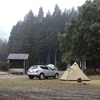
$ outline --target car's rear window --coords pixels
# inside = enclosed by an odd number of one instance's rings
[[[42,69],[48,70],[48,67],[41,66]]]

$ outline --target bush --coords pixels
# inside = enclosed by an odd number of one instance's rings
[[[58,62],[57,65],[58,70],[62,70],[60,71],[66,70],[66,63]]]
[[[87,75],[100,75],[100,69],[95,69],[97,70],[93,69],[84,69],[83,72]]]
[[[8,71],[9,67],[9,64],[6,62],[0,62],[0,70],[3,71]]]

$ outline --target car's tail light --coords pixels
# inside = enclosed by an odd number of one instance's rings
[[[38,70],[35,72],[38,73],[40,71]]]

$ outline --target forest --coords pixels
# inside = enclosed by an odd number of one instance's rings
[[[41,6],[39,9],[38,15],[34,15],[34,14],[31,9],[25,16],[23,21],[18,21],[16,25],[13,26],[11,31],[10,34],[9,40],[8,42],[0,40],[0,61],[2,62],[6,61],[7,57],[9,53],[27,53],[30,55],[29,58],[29,63],[30,65],[35,64],[47,64],[51,63],[56,65],[59,69],[64,69],[67,63],[69,63],[73,61],[78,61],[76,62],[83,61],[87,60],[85,61],[94,62],[91,64],[95,69],[98,65],[98,64],[100,57],[100,0],[87,0],[85,3],[76,10],[74,8],[70,9],[66,9],[62,12],[58,5],[55,5],[54,11],[51,15],[51,12],[49,11],[44,15],[43,9]],[[97,66],[95,66],[93,65],[97,65]]]

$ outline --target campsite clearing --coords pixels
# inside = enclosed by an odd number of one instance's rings
[[[100,100],[100,76],[92,76],[88,77],[93,80],[89,81],[82,81],[82,83],[77,83],[77,81],[60,81],[60,79],[54,80],[56,79],[51,78],[46,80],[40,80],[36,78],[36,79],[31,80],[25,75],[0,75],[0,100]]]

